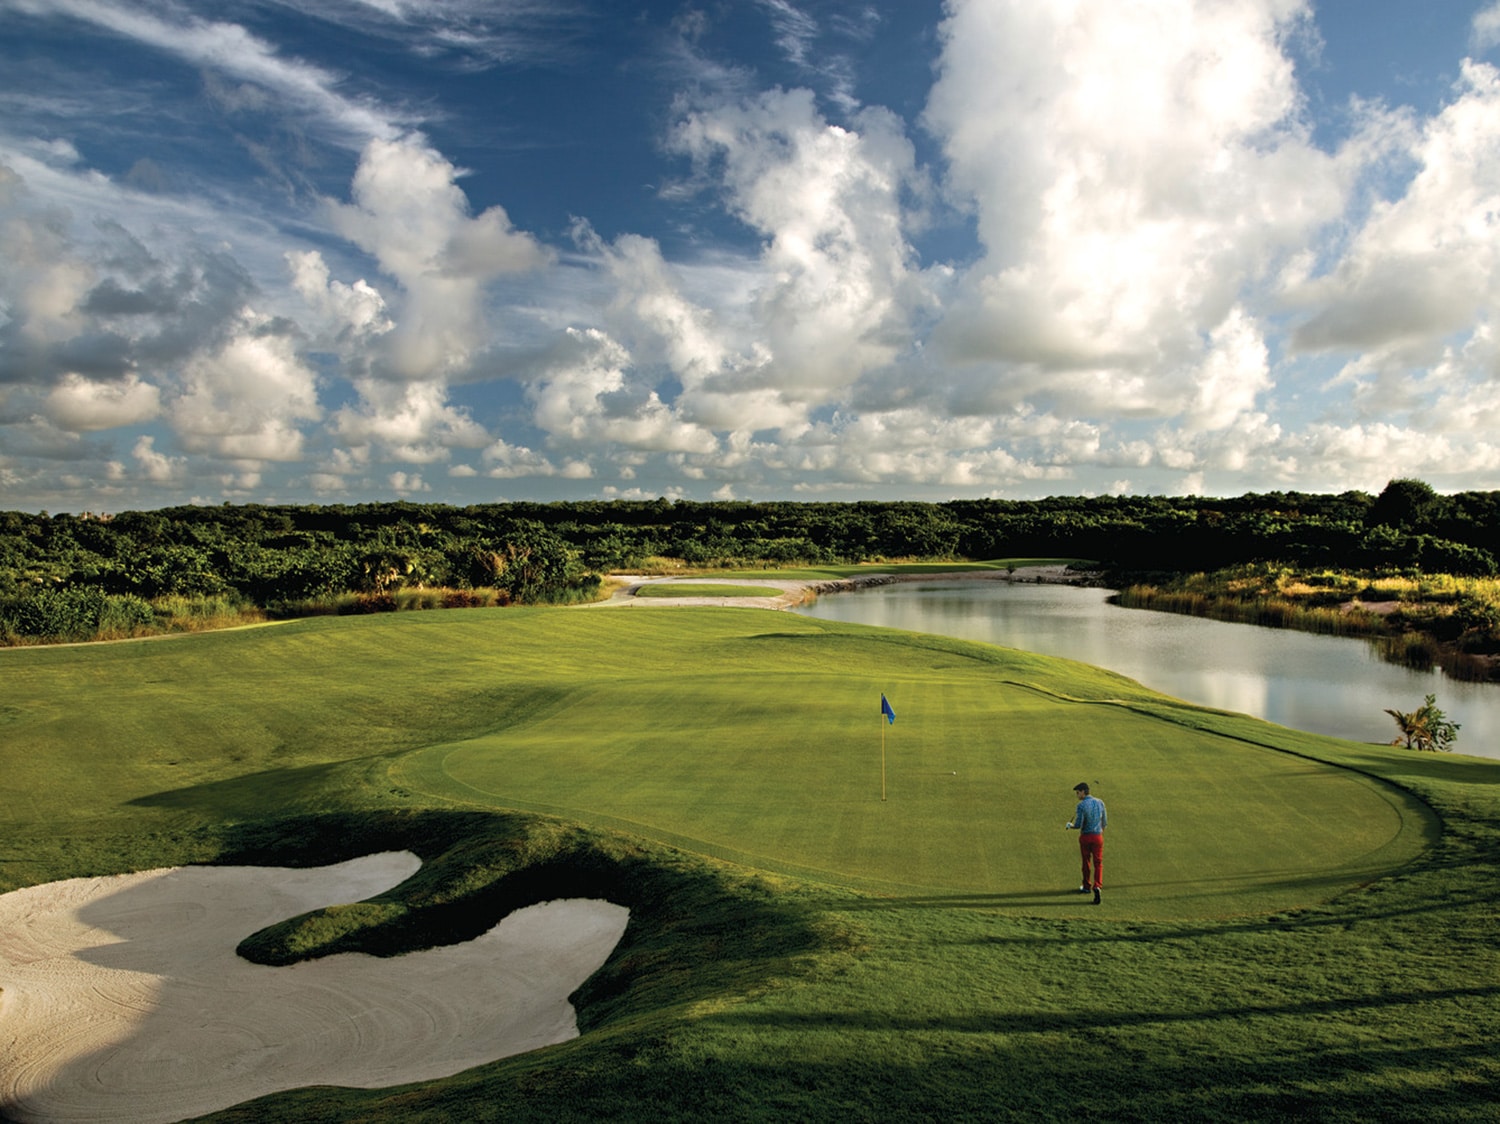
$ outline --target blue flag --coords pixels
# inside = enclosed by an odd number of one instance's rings
[[[887,720],[889,724],[894,724],[895,718],[895,713],[884,694],[881,695],[881,713]]]

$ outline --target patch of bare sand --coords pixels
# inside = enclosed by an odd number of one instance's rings
[[[0,895],[0,1113],[20,1122],[96,1121],[169,1122],[221,1109],[271,1092],[321,1084],[374,1088],[445,1077],[482,1063],[569,1039],[579,1033],[568,995],[601,966],[624,932],[629,911],[604,901],[552,901],[515,912],[477,940],[391,958],[346,953],[277,968],[248,963],[234,953],[239,940],[266,925],[320,906],[360,900],[400,884],[420,866],[415,854],[378,854],[324,868],[187,867],[47,884]]]
[[[611,597],[595,604],[619,606],[718,606],[775,609],[790,609],[814,599],[819,593],[831,593],[902,582],[966,579],[970,580],[1062,584],[1080,584],[1086,577],[1062,565],[1019,566],[1013,571],[965,571],[918,573],[884,572],[876,570],[848,578],[804,580],[762,578],[743,579],[736,584],[764,586],[778,591],[766,596],[680,596],[667,598],[637,597],[642,587],[651,584],[669,582],[676,586],[724,584],[725,579],[714,577],[687,577],[616,574],[611,576],[619,585]]]
[[[756,578],[733,583],[767,588],[765,596],[678,596],[666,598],[638,597],[640,590],[647,585],[669,583],[676,587],[725,585],[724,578],[654,577],[619,575],[624,584],[605,604],[658,607],[706,605],[778,609],[788,608],[807,599],[812,583],[807,581]]]
[[[1344,602],[1340,606],[1341,611],[1347,613],[1357,610],[1361,610],[1381,616],[1388,616],[1401,607],[1402,603],[1396,600],[1380,601],[1364,601],[1357,599]]]

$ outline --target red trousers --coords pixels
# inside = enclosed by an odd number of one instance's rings
[[[1082,885],[1088,889],[1102,889],[1103,844],[1104,838],[1099,832],[1092,834],[1080,834],[1079,838],[1082,866]],[[1090,867],[1091,863],[1093,868],[1091,877]]]

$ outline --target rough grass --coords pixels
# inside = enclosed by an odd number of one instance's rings
[[[252,937],[264,960],[351,947],[381,953],[456,938],[536,895],[598,887],[633,910],[625,943],[577,997],[587,1034],[573,1042],[394,1091],[298,1090],[218,1114],[221,1120],[1075,1119],[1081,1094],[1091,1115],[1108,1120],[1490,1119],[1500,1084],[1500,952],[1494,939],[1500,852],[1500,764],[1321,739],[1166,700],[1108,672],[1003,649],[749,611],[680,609],[664,612],[506,610],[336,618],[129,645],[0,651],[0,756],[8,791],[0,810],[0,878],[5,886],[190,861],[318,862],[403,845],[424,857],[420,874],[363,909],[324,911]],[[1112,814],[1104,908],[1069,895],[1077,851],[1062,830],[1076,779],[1098,781]],[[878,801],[879,691],[890,694],[899,720],[885,731],[892,799]],[[1203,857],[1219,833],[1232,837],[1222,852],[1263,856],[1230,878]],[[957,881],[915,850],[925,833],[949,853]],[[1000,890],[1026,869],[1034,830],[1034,886]],[[924,780],[916,767],[960,756],[962,765]],[[980,773],[966,799],[955,802],[954,774]],[[559,809],[558,817],[515,812],[534,803]]]

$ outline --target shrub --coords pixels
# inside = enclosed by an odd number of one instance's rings
[[[152,605],[142,598],[133,594],[107,596],[97,624],[97,633],[101,635],[122,637],[135,635],[141,631],[154,629],[157,619]]]
[[[427,589],[405,589],[394,594],[395,608],[400,611],[439,609],[443,607],[443,594],[441,590]]]
[[[442,591],[441,603],[443,608],[462,608],[485,607],[498,603],[497,590],[460,590],[450,589]]]
[[[0,610],[7,631],[21,637],[73,640],[92,639],[96,634],[108,595],[98,588],[66,588],[44,587],[14,599]]]
[[[391,594],[380,593],[378,594],[362,594],[338,599],[335,611],[340,615],[356,615],[383,612],[395,612],[398,606],[395,599]]]
[[[45,587],[29,591],[0,603],[0,635],[8,640],[31,639],[74,641],[135,635],[156,626],[157,618],[152,606],[141,597],[131,594],[107,594],[97,587]]]
[[[1391,716],[1397,724],[1401,734],[1392,744],[1404,744],[1405,748],[1428,752],[1444,752],[1451,749],[1461,725],[1447,719],[1443,711],[1436,706],[1434,694],[1426,694],[1423,706],[1412,712],[1402,712],[1388,707],[1385,712]]]

